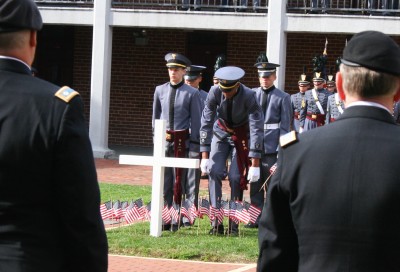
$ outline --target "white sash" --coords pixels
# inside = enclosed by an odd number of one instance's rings
[[[338,109],[341,114],[343,113],[343,108],[341,107],[339,98],[338,93],[335,93],[335,102]]]
[[[312,89],[312,94],[316,103],[317,106],[321,114],[325,114],[325,113],[320,102],[319,103],[318,97],[315,90],[316,89]]]

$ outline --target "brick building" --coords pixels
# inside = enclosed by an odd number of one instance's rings
[[[94,149],[99,148],[98,157],[107,156],[107,149],[111,146],[129,146],[152,147],[151,115],[154,87],[169,80],[164,58],[165,53],[174,51],[185,54],[195,64],[208,66],[204,78],[203,89],[208,90],[211,85],[216,56],[222,53],[226,55],[228,65],[241,66],[247,73],[241,82],[250,87],[258,86],[257,72],[253,66],[260,52],[266,52],[270,61],[281,63],[277,85],[289,93],[297,92],[297,81],[305,66],[311,76],[312,67],[312,57],[323,53],[326,38],[328,42],[328,68],[334,66],[346,43],[354,33],[367,29],[380,30],[387,33],[400,43],[400,16],[365,16],[358,7],[354,9],[355,14],[342,14],[343,10],[332,6],[332,14],[305,14],[300,6],[291,12],[284,4],[285,11],[271,19],[271,5],[268,13],[258,13],[218,12],[212,9],[198,12],[165,9],[161,11],[151,7],[143,10],[116,8],[118,1],[102,0],[111,5],[106,12],[106,26],[97,26],[96,21],[96,2],[90,1],[61,1],[65,4],[52,5],[54,1],[37,1],[42,13],[45,25],[39,36],[37,56],[34,65],[39,71],[38,76],[60,85],[70,85],[82,95],[85,103],[85,109]],[[96,28],[100,28],[99,33],[106,33],[112,29],[109,36],[111,48],[99,52],[111,52],[108,57],[110,64],[98,58],[95,51],[106,43],[96,36]],[[66,6],[65,2],[87,2],[82,5]],[[344,5],[347,1],[330,1]],[[97,121],[101,124],[98,126],[91,124]],[[279,18],[281,25],[274,24]],[[103,113],[104,117],[96,118]],[[48,3],[44,7],[41,2]]]

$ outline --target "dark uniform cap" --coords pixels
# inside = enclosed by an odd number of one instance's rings
[[[185,68],[191,65],[191,64],[190,60],[185,57],[184,55],[177,53],[169,53],[165,55],[165,59],[167,62],[166,66],[169,68],[174,68],[172,67],[179,68]]]
[[[218,78],[219,80],[219,85],[222,90],[226,92],[228,92],[235,87],[236,87],[240,79],[245,75],[245,71],[242,69],[238,67],[232,66],[227,66],[219,69],[215,72],[214,77]]]
[[[198,78],[198,77],[202,75],[202,71],[207,68],[204,66],[191,65],[190,67],[187,67],[187,71],[185,77],[184,75],[185,80],[194,80]]]
[[[13,32],[28,29],[36,30],[40,30],[43,24],[41,15],[35,3],[31,0],[0,0],[0,32]]]
[[[258,70],[258,73],[259,77],[267,77],[273,73],[276,72],[276,68],[280,66],[281,65],[277,64],[266,62],[259,62],[254,65]]]
[[[367,68],[374,71],[382,72],[398,76],[400,73],[400,47],[392,38],[381,32],[375,31],[364,31],[353,36],[344,49],[341,61],[345,65],[358,67],[359,66]]]

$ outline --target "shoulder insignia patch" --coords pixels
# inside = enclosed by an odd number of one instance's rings
[[[72,89],[67,86],[65,86],[61,88],[55,93],[55,96],[59,98],[67,103],[74,97],[77,95],[79,95],[79,93]]]
[[[284,147],[288,145],[297,141],[297,135],[295,131],[294,130],[280,137],[280,143],[281,147]]]

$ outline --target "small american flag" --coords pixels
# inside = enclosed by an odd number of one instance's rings
[[[103,220],[111,218],[113,214],[112,203],[112,201],[108,201],[100,205],[100,210],[101,216]]]
[[[181,208],[181,212],[182,216],[183,216],[189,219],[190,215],[189,214],[190,204],[188,199],[185,199],[182,204]]]
[[[121,206],[121,202],[118,200],[114,202],[113,207],[113,216],[115,219],[119,219],[123,217],[124,214],[123,213]]]
[[[236,201],[236,218],[240,221],[246,224],[248,223],[250,219],[250,215],[246,209],[244,207],[241,201]]]
[[[193,219],[193,220],[198,217],[198,211],[196,207],[196,204],[195,206],[193,202],[190,207],[189,211]]]
[[[145,220],[150,221],[151,219],[151,201],[146,205],[145,214]]]
[[[229,217],[233,222],[238,223],[239,223],[239,219],[236,216],[236,205],[235,201],[231,200],[229,202]]]
[[[145,215],[145,211],[146,207],[145,207],[142,199],[141,198],[134,201],[135,208],[136,207],[139,214],[139,219],[143,219]]]
[[[177,204],[173,202],[172,207],[171,205],[170,212],[171,218],[173,222],[178,222],[179,218],[179,213],[180,209],[178,205]]]
[[[230,210],[229,206],[229,202],[225,200],[221,200],[221,206],[224,213],[225,218],[226,217],[229,217]]]
[[[210,205],[208,200],[203,198],[202,200],[201,198],[199,213],[200,218],[203,218],[203,215],[207,215],[210,219]]]
[[[125,219],[127,223],[131,223],[137,220],[138,214],[133,201],[132,200],[130,204],[127,208],[125,212]]]
[[[164,203],[164,206],[162,210],[162,219],[164,224],[169,224],[171,222],[171,218],[170,211],[168,207],[168,205],[165,201]]]
[[[255,223],[257,219],[261,212],[261,209],[253,205],[248,202],[244,201],[243,204],[243,205],[248,212],[249,212],[250,216],[250,221],[251,223]]]
[[[193,224],[194,220],[197,216],[196,208],[194,204],[191,200],[187,199],[185,199],[182,205],[181,210],[181,214],[188,219],[191,224]]]
[[[277,169],[277,163],[276,163],[270,167],[269,171],[272,176],[276,171]]]

